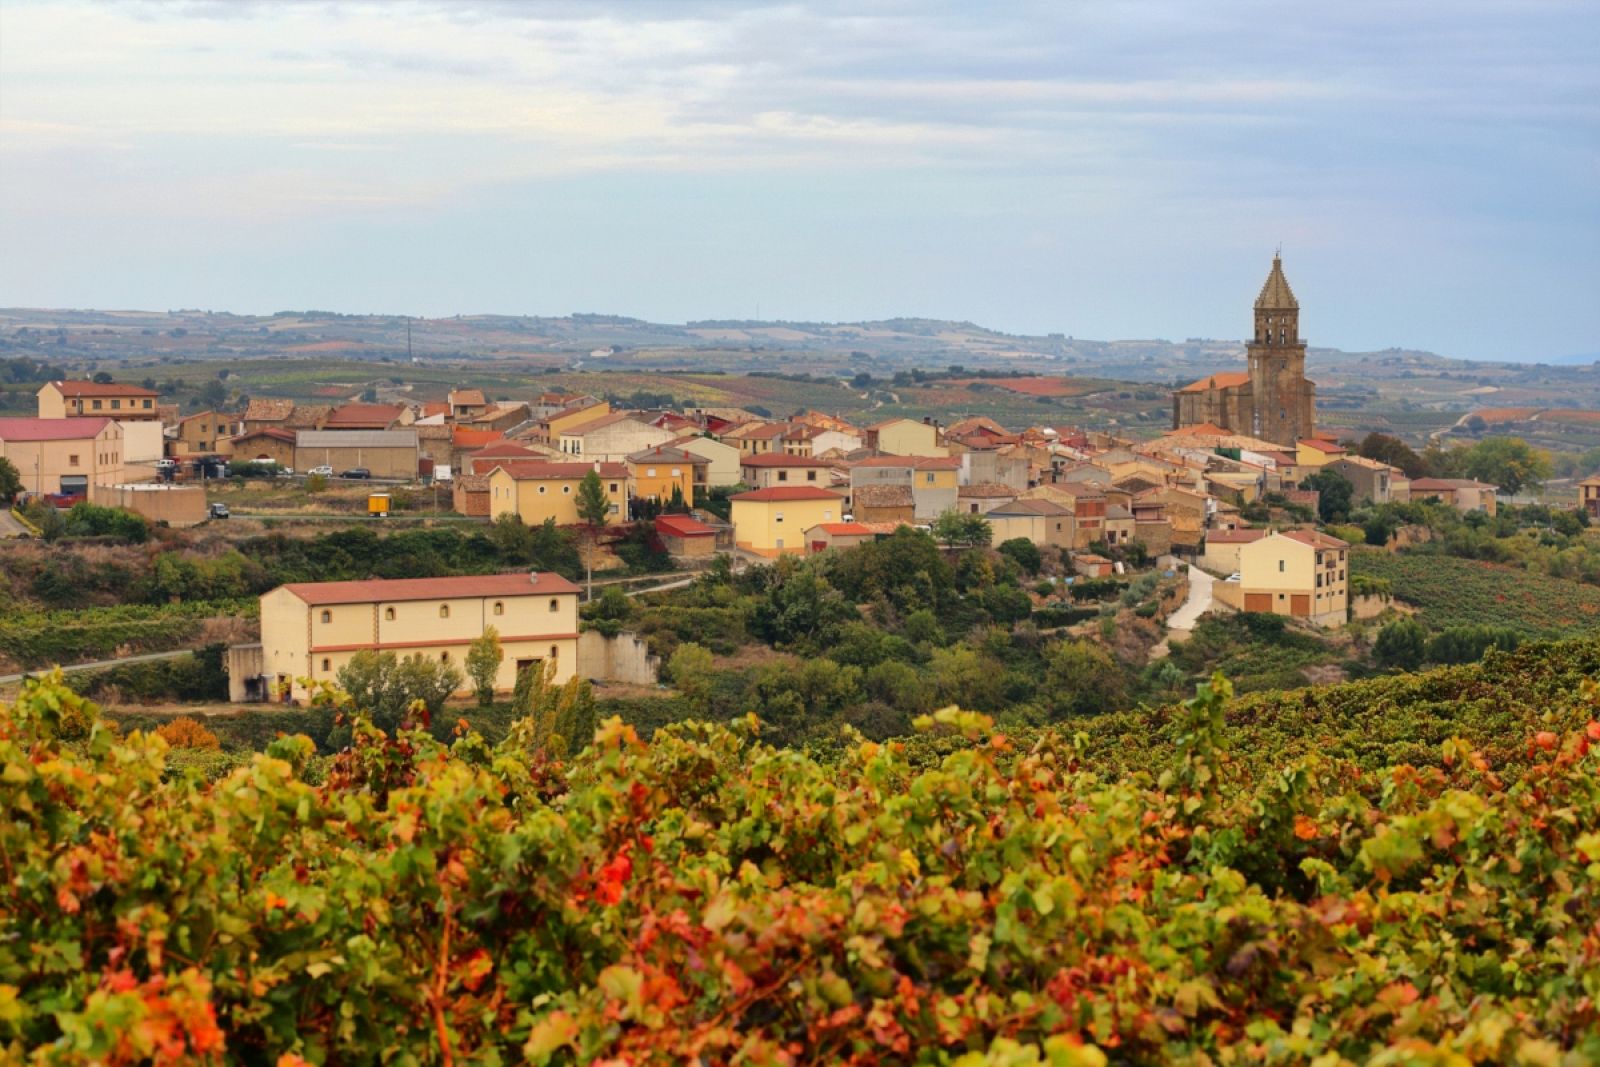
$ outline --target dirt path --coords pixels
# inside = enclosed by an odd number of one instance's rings
[[[1170,650],[1169,641],[1173,632],[1186,635],[1191,632],[1201,615],[1212,608],[1213,600],[1213,587],[1215,580],[1211,575],[1192,565],[1187,566],[1187,575],[1189,583],[1188,595],[1185,601],[1167,620],[1168,635],[1151,648],[1149,658],[1153,660],[1166,657]]]

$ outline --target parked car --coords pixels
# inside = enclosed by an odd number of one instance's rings
[[[276,469],[275,474],[279,477],[291,477],[296,473],[292,467],[279,465]]]
[[[1240,572],[1235,572],[1223,580],[1229,583],[1236,583],[1240,582],[1242,577]]]
[[[329,465],[320,465],[312,467],[307,471],[308,475],[319,475],[325,477],[332,477],[334,473],[333,468]]]
[[[364,467],[355,467],[342,472],[340,477],[344,479],[371,479],[371,473],[369,469]]]
[[[226,504],[218,502],[210,504],[209,509],[209,517],[215,519],[226,519],[230,517],[230,510]]]

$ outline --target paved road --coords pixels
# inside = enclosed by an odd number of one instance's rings
[[[1149,658],[1155,660],[1167,656],[1170,651],[1169,640],[1174,633],[1186,635],[1192,631],[1200,616],[1212,607],[1214,578],[1194,565],[1187,565],[1189,588],[1187,598],[1167,619],[1168,635],[1150,649]]]
[[[116,659],[112,659],[65,666],[61,668],[65,673],[107,668],[123,664],[169,659],[192,654],[192,650],[184,649],[172,651],[143,654]],[[47,672],[49,668],[40,668],[23,674],[13,674],[0,676],[0,685],[17,683],[27,676],[38,676]]]
[[[5,539],[31,536],[26,528],[13,516],[8,508],[0,507],[0,539]]]

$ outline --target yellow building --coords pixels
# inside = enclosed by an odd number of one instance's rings
[[[671,501],[676,489],[684,503],[693,506],[695,500],[696,464],[704,465],[706,461],[702,458],[679,449],[666,446],[658,446],[628,455],[626,462],[632,496],[637,499],[650,499],[665,503]],[[697,481],[704,482],[703,476]]]
[[[539,420],[535,429],[534,437],[542,443],[553,445],[558,443],[563,432],[582,423],[593,421],[610,413],[611,409],[608,402],[599,401],[591,403],[582,402],[555,412]]]
[[[120,423],[109,418],[58,418],[0,418],[0,457],[9,460],[19,475],[24,492],[37,495],[54,494],[83,495],[93,502],[97,486],[126,482],[123,449],[124,432]]]
[[[773,452],[745,456],[740,463],[740,481],[757,489],[781,485],[805,485],[827,487],[831,484],[830,462],[808,456],[799,456]]]
[[[948,455],[948,449],[939,443],[938,429],[930,423],[901,417],[887,420],[868,427],[866,431],[866,447],[885,453],[900,456],[942,457]]]
[[[1299,470],[1314,470],[1341,459],[1348,454],[1348,450],[1334,441],[1318,438],[1300,439],[1296,444],[1295,466]]]
[[[578,586],[553,573],[518,573],[484,576],[299,583],[282,586],[260,597],[263,673],[271,692],[286,689],[296,701],[310,695],[304,680],[332,681],[355,653],[366,650],[421,656],[462,667],[469,647],[491,625],[497,630],[504,655],[496,679],[496,690],[512,690],[520,670],[554,661],[556,682],[564,682],[578,670]]]
[[[805,554],[805,531],[820,524],[839,521],[843,513],[844,495],[824,489],[804,486],[778,486],[737,494],[731,497],[732,507],[731,515],[737,547],[765,557]]]
[[[575,525],[581,521],[577,507],[579,485],[591,470],[598,472],[610,504],[610,523],[627,519],[628,473],[626,465],[619,463],[550,462],[539,460],[509,460],[496,465],[489,475],[489,514],[492,519],[507,513],[515,514],[527,525],[539,525],[552,518],[557,525]]]
[[[37,393],[37,413],[40,418],[51,419],[90,417],[109,417],[120,423],[123,431],[120,451],[124,463],[154,463],[164,455],[164,438],[156,391],[127,383],[60,380],[46,383]],[[152,472],[141,476],[150,477]]]
[[[1347,543],[1313,530],[1298,529],[1270,535],[1239,547],[1240,592],[1244,611],[1271,613],[1300,618],[1320,626],[1340,626],[1346,621],[1348,600]]]

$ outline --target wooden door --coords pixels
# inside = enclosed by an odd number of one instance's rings
[[[1244,599],[1244,610],[1248,612],[1271,612],[1271,594],[1265,593],[1246,593]]]
[[[1291,615],[1298,617],[1308,617],[1311,612],[1311,598],[1309,594],[1291,594]]]

